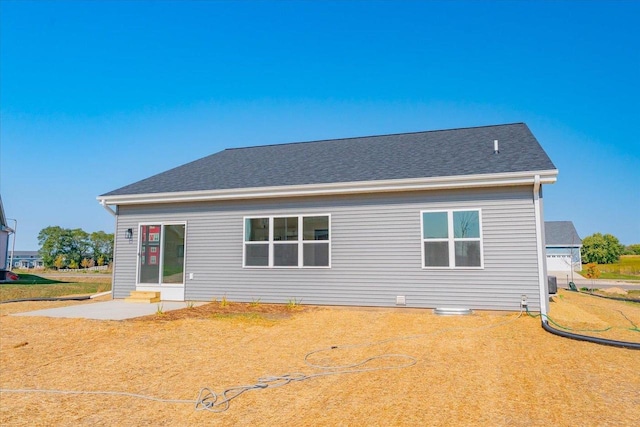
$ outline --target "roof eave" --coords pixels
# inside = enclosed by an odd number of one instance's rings
[[[549,170],[456,176],[370,181],[330,183],[283,186],[240,188],[230,189],[122,195],[105,195],[96,197],[102,205],[126,205],[164,203],[177,203],[250,199],[258,199],[284,197],[296,197],[330,195],[341,195],[367,193],[432,190],[512,186],[533,184],[537,175],[541,184],[552,184],[556,182],[558,170]]]

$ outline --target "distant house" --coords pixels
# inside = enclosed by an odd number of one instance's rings
[[[580,271],[582,267],[581,254],[582,241],[578,235],[573,223],[570,221],[547,221],[545,224],[545,238],[546,250],[547,270],[553,272],[561,272]]]
[[[9,260],[8,256],[9,252],[9,236],[15,231],[8,226],[2,202],[2,198],[0,196],[0,269],[5,269],[9,268]]]
[[[42,259],[37,251],[15,251],[12,258],[13,262],[13,268],[27,269],[36,268],[44,268],[44,264]]]
[[[113,297],[125,298],[133,291],[156,291],[166,300],[210,300],[224,296],[232,301],[281,303],[295,298],[308,304],[337,305],[430,307],[458,307],[479,309],[520,310],[521,295],[528,295],[531,310],[545,310],[548,302],[541,185],[556,182],[557,169],[524,123],[228,149],[99,196],[100,203],[116,217]]]

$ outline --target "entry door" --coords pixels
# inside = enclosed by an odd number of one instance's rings
[[[185,224],[146,224],[140,225],[139,260],[139,271],[138,284],[184,284]]]

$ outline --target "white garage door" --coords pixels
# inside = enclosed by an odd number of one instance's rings
[[[547,271],[562,271],[571,272],[571,257],[563,255],[547,255]]]

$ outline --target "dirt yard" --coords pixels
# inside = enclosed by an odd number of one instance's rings
[[[0,392],[0,423],[4,426],[27,425],[147,425],[170,426],[209,425],[309,425],[380,426],[398,425],[569,426],[627,426],[640,425],[640,351],[609,347],[560,338],[542,330],[539,319],[515,313],[483,313],[454,317],[433,315],[430,310],[302,307],[293,310],[285,306],[230,304],[224,307],[219,303],[127,321],[104,321],[11,316],[6,313],[52,307],[50,302],[5,304],[0,307],[0,389],[41,389],[94,392],[117,391],[169,399],[187,400],[191,403],[151,401],[124,395],[21,393]],[[577,329],[609,330],[590,334],[619,340],[640,341],[640,305],[562,291],[552,304],[550,315],[557,323]],[[312,374],[334,372],[305,364],[305,355],[319,349],[327,349],[308,356],[307,361],[313,365],[345,366],[386,354],[357,367],[339,369],[368,371],[319,376],[273,388],[250,390],[233,399],[225,412],[195,411],[194,401],[203,386],[219,392],[232,386],[255,384],[260,376],[293,373]]]

